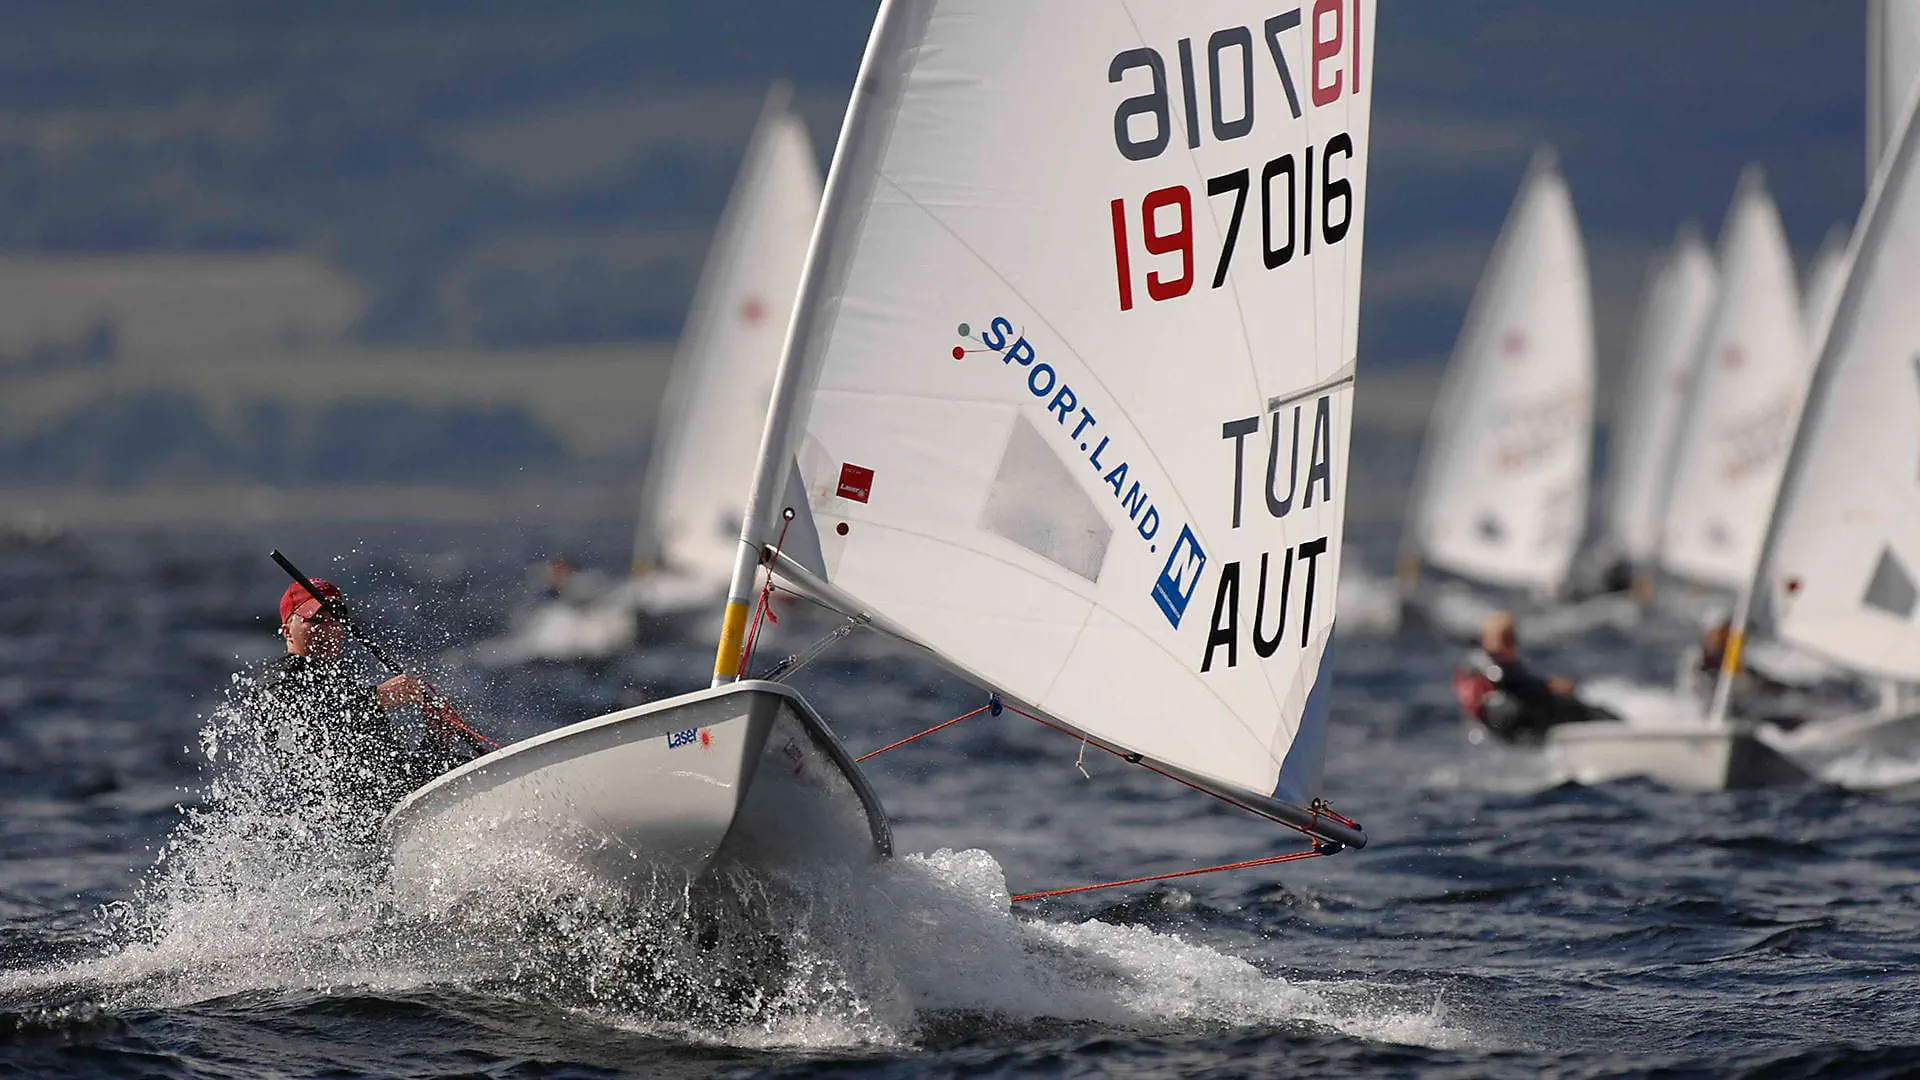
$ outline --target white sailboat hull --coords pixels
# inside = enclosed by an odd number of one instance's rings
[[[1645,725],[1606,721],[1567,725],[1550,730],[1544,747],[1557,774],[1585,786],[1639,776],[1683,790],[1711,791],[1795,783],[1809,779],[1804,769],[1769,747],[1747,728],[1712,726],[1701,723]]]
[[[387,818],[397,891],[431,889],[483,852],[496,866],[523,860],[577,872],[616,888],[644,888],[663,879],[695,882],[722,864],[786,879],[882,859],[891,853],[890,829],[877,799],[835,736],[798,693],[777,683],[741,682],[609,714],[516,743],[455,769],[406,797]]]

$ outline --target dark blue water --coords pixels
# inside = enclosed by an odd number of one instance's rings
[[[1551,785],[1538,761],[1468,746],[1443,685],[1453,651],[1426,639],[1343,638],[1327,791],[1374,839],[1364,852],[1007,909],[1011,892],[1273,854],[1291,839],[1107,757],[1075,767],[1076,745],[1012,717],[975,719],[872,763],[904,855],[872,882],[861,906],[784,945],[799,961],[774,995],[745,1005],[700,990],[700,967],[660,919],[526,896],[481,896],[436,919],[397,914],[362,868],[302,857],[210,811],[202,734],[236,670],[276,653],[273,607],[283,582],[264,554],[274,544],[348,586],[401,644],[495,733],[513,737],[703,683],[711,644],[698,639],[594,666],[486,670],[463,659],[462,647],[502,630],[531,558],[562,547],[617,553],[623,526],[580,535],[382,530],[80,536],[51,547],[0,551],[0,1070],[25,1075],[251,1076],[1016,1075],[1904,1075],[1920,1064],[1920,980],[1913,963],[1920,920],[1920,802],[1819,786],[1698,796],[1632,783],[1589,789]],[[852,642],[797,680],[858,752],[973,707],[980,695],[870,643]],[[1552,661],[1578,671],[1666,672],[1683,626],[1564,645]]]

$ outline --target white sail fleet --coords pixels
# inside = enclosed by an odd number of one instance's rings
[[[1522,624],[1565,625],[1578,582],[1570,568],[1589,531],[1593,563],[1631,571],[1636,596],[1670,612],[1685,602],[1726,610],[1723,657],[1710,697],[1647,711],[1622,702],[1619,718],[1553,728],[1546,750],[1564,774],[1586,782],[1639,774],[1690,787],[1721,787],[1806,777],[1825,753],[1860,751],[1877,739],[1920,746],[1920,724],[1909,688],[1920,671],[1912,519],[1920,523],[1920,473],[1907,461],[1920,426],[1920,341],[1896,296],[1920,259],[1920,220],[1905,216],[1915,179],[1905,154],[1920,63],[1920,6],[1900,0],[1870,3],[1867,80],[1870,198],[1855,230],[1833,229],[1800,284],[1777,210],[1757,166],[1741,175],[1715,252],[1687,225],[1651,271],[1616,407],[1597,523],[1589,530],[1587,450],[1594,434],[1592,328],[1577,224],[1549,157],[1537,157],[1492,255],[1452,359],[1428,440],[1402,547],[1401,575],[1408,599],[1434,623],[1460,634],[1494,606],[1522,607]],[[1880,705],[1860,713],[1798,700],[1797,728],[1743,718],[1734,704],[1762,659],[1776,684],[1840,679],[1878,684]],[[1522,434],[1532,413],[1553,415],[1535,442]],[[1420,581],[1422,567],[1450,578],[1438,586]],[[1526,350],[1557,337],[1559,345],[1536,356]]]
[[[787,683],[750,677],[746,645],[767,591],[799,593],[852,626],[887,635],[979,688],[984,698],[1286,828],[1320,854],[1366,842],[1322,788],[1355,385],[1375,29],[1373,0],[1328,0],[1277,15],[1258,3],[1066,7],[991,0],[888,0],[881,6],[824,186],[802,131],[776,94],[757,128],[688,320],[645,487],[632,581],[610,602],[619,612],[704,610],[718,617],[713,687],[564,727],[467,764],[410,796],[389,820],[401,880],[437,881],[460,836],[518,835],[592,874],[618,879],[643,862],[702,878],[725,866],[788,874],[887,855],[886,812],[828,723]],[[1601,482],[1595,479],[1597,372],[1587,261],[1569,185],[1551,151],[1536,153],[1471,305],[1440,391],[1405,524],[1398,572],[1408,606],[1455,633],[1499,604],[1567,632],[1640,615],[1632,599],[1581,599],[1611,563],[1630,570],[1636,598],[1715,591],[1737,607],[1719,691],[1681,718],[1618,718],[1557,728],[1546,749],[1567,774],[1588,781],[1638,773],[1705,788],[1801,774],[1781,757],[1826,731],[1874,732],[1898,716],[1897,706],[1788,733],[1733,716],[1728,701],[1749,630],[1888,685],[1920,681],[1920,322],[1899,294],[1920,256],[1911,95],[1874,86],[1875,183],[1859,227],[1830,241],[1803,291],[1761,172],[1741,176],[1716,250],[1688,225],[1649,273]],[[1901,40],[1905,5],[1877,5],[1874,79],[1910,79],[1920,46]]]

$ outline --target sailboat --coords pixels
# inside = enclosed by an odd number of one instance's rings
[[[780,363],[743,519],[711,688],[566,727],[474,761],[409,796],[389,818],[398,880],[430,880],[457,835],[511,836],[616,881],[656,862],[698,877],[724,865],[802,874],[886,856],[885,814],[827,723],[785,682],[751,678],[750,639],[771,592],[799,592],[977,684],[995,711],[1017,713],[1304,835],[1315,854],[1364,845],[1364,831],[1326,806],[1321,791],[1352,410],[1375,25],[1371,0],[1319,4],[1310,20],[1245,0],[1204,5],[1040,5],[1001,0],[886,0],[878,16],[845,120]]]
[[[1795,271],[1776,209],[1758,168],[1750,166],[1742,175],[1722,238],[1720,257],[1724,288],[1701,344],[1697,375],[1675,455],[1675,474],[1667,494],[1659,559],[1662,569],[1683,580],[1732,592],[1743,588],[1757,562],[1762,534],[1807,384],[1808,352]]]
[[[751,434],[765,416],[772,380],[820,200],[822,182],[804,124],[790,109],[791,87],[782,82],[770,89],[720,221],[679,342],[643,484],[630,576],[618,585],[576,574],[577,586],[530,611],[509,637],[482,647],[482,657],[494,663],[601,658],[632,647],[638,619],[668,619],[714,608],[727,586],[740,525],[738,494],[752,478],[755,444]]]
[[[1812,722],[1769,741],[1804,753],[1817,747],[1853,751],[1890,739],[1909,750],[1920,744],[1920,711],[1908,690],[1920,680],[1920,467],[1920,316],[1911,303],[1911,283],[1920,263],[1920,136],[1914,129],[1915,99],[1911,93],[1868,198],[1812,377],[1812,383],[1765,539],[1764,553],[1739,608],[1738,629],[1770,628],[1775,637],[1884,683],[1882,706],[1864,715]],[[1740,652],[1733,649],[1716,691],[1715,717],[1725,716]]]
[[[789,110],[790,88],[782,82],[770,92],[696,291],[661,408],[658,434],[645,479],[634,545],[630,598],[641,611],[655,615],[715,608],[729,579],[740,532],[740,494],[753,477],[756,445],[750,434],[764,421],[786,328],[821,201],[822,180],[803,122]]]
[[[1636,593],[1645,596],[1650,590],[1646,582],[1659,546],[1661,520],[1674,451],[1699,356],[1700,339],[1719,291],[1719,276],[1712,255],[1696,226],[1682,226],[1670,250],[1658,259],[1650,271],[1630,352],[1632,368],[1618,403],[1602,503],[1603,551],[1611,558],[1623,560],[1636,571]]]
[[[1739,590],[1758,564],[1763,534],[1807,385],[1807,354],[1794,267],[1776,211],[1757,167],[1744,171],[1721,240],[1722,289],[1701,341],[1691,393],[1675,454],[1674,475],[1666,495],[1659,564],[1670,573],[1704,586]],[[1805,773],[1757,738],[1752,726],[1683,712],[1628,721],[1566,725],[1550,732],[1545,747],[1558,772],[1585,783],[1641,774],[1680,787],[1713,789],[1788,782]]]
[[[1420,584],[1423,565],[1480,586],[1523,591],[1544,600],[1563,590],[1584,531],[1593,427],[1593,333],[1586,259],[1570,194],[1551,151],[1542,148],[1535,155],[1480,281],[1448,367],[1427,435],[1398,561],[1403,593],[1423,617],[1455,636],[1477,633],[1484,615],[1502,604],[1456,588]]]

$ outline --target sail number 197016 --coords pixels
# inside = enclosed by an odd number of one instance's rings
[[[1316,234],[1323,245],[1337,244],[1346,237],[1353,219],[1353,190],[1345,169],[1356,151],[1351,135],[1342,131],[1322,143],[1272,157],[1259,168],[1257,183],[1251,166],[1206,179],[1205,198],[1231,197],[1228,221],[1211,274],[1211,289],[1223,287],[1236,252],[1250,197],[1258,191],[1261,261],[1269,271],[1312,253]],[[1110,209],[1120,310],[1135,307],[1134,229],[1146,257],[1175,256],[1145,271],[1144,290],[1151,301],[1169,301],[1192,291],[1200,269],[1194,234],[1194,192],[1182,184],[1149,191],[1134,208],[1127,199],[1112,199]],[[1220,143],[1251,135],[1256,113],[1254,28],[1243,26],[1214,31],[1204,46],[1208,110],[1204,130],[1199,102],[1200,90],[1193,38],[1180,38],[1175,48],[1187,147],[1198,148],[1205,129]],[[1149,87],[1119,103],[1112,122],[1116,147],[1127,160],[1150,160],[1166,152],[1173,135],[1173,105],[1165,59],[1157,49],[1141,46],[1116,54],[1108,69],[1110,83],[1139,82],[1132,72],[1145,70]],[[1360,89],[1361,0],[1315,0],[1307,24],[1309,98],[1315,107],[1330,105]],[[1268,18],[1260,29],[1292,119],[1303,112],[1282,35],[1303,26],[1299,8]]]

